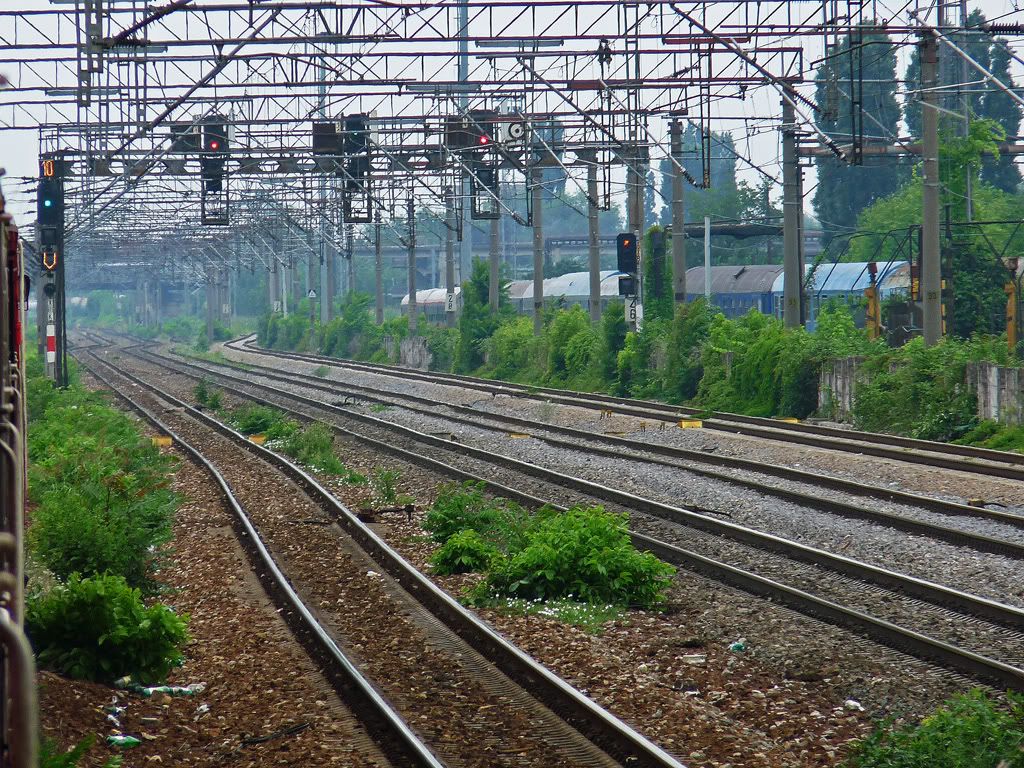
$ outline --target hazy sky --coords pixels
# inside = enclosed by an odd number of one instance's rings
[[[19,220],[26,223],[35,218],[35,186],[23,184],[15,177],[34,177],[37,172],[38,140],[36,131],[0,132],[0,164],[7,169],[7,175],[2,182],[9,206]],[[715,130],[730,130],[741,153],[748,154],[772,176],[780,178],[779,151],[777,131],[764,129],[748,132],[735,121],[712,123]],[[1018,8],[1019,0],[981,0],[970,4],[971,8],[980,7],[988,18],[1009,22],[1024,21],[1024,11]],[[749,114],[777,114],[779,110],[778,96],[773,89],[763,88],[754,93],[743,108],[749,110]],[[907,9],[914,7],[892,0],[873,4],[878,16],[892,19],[894,23],[908,22]],[[0,0],[0,8],[16,7],[20,9],[53,7],[43,0]],[[810,211],[810,199],[815,175],[810,171],[805,178],[806,208]],[[1024,85],[1024,66],[1015,61],[1014,79],[1018,85]],[[756,183],[760,176],[740,163],[741,176]],[[912,46],[908,45],[900,48],[900,67],[905,68]],[[1013,41],[1013,49],[1019,57],[1024,58],[1024,36]],[[820,41],[816,38],[808,44],[807,59],[813,59],[821,50],[814,50]],[[664,122],[656,119],[650,129],[663,140]],[[0,27],[0,35],[10,40],[10,30]],[[0,25],[11,24],[11,19],[0,17]],[[735,110],[735,103],[724,108]],[[45,28],[45,21],[39,24]],[[810,96],[812,88],[806,91]]]

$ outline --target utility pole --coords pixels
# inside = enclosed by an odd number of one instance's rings
[[[455,189],[448,189],[446,193],[446,207],[445,272],[446,306],[446,319],[448,328],[455,328],[457,320],[455,301],[455,227],[456,223],[455,208]]]
[[[472,266],[472,247],[473,231],[471,218],[469,213],[472,209],[471,189],[470,178],[464,169],[462,173],[461,199],[463,204],[461,221],[462,229],[462,237],[460,245],[460,256],[459,283],[466,282],[471,274]],[[458,81],[462,85],[458,99],[459,114],[465,116],[468,109],[467,83],[469,66],[468,43],[469,7],[467,2],[461,2],[458,6],[458,16],[459,38]]]
[[[783,211],[784,273],[783,319],[786,328],[796,328],[803,324],[802,297],[803,270],[802,236],[802,172],[799,166],[797,151],[797,137],[795,111],[790,99],[782,99],[782,108]]]
[[[684,229],[684,179],[679,169],[682,165],[682,126],[678,120],[673,120],[670,125],[670,151],[675,162],[672,167],[672,255],[674,300],[677,305],[685,303],[687,291],[686,280],[686,241]]]
[[[596,325],[601,319],[601,286],[599,236],[599,213],[597,203],[598,192],[597,163],[596,152],[587,167],[588,213],[588,236],[589,301],[590,319]]]
[[[212,264],[207,264],[205,271],[206,283],[206,333],[207,341],[212,343],[214,336],[214,330],[216,294],[215,281],[214,273],[215,269]],[[275,260],[274,265],[275,270],[272,276],[272,285],[276,285],[276,270],[277,268]]]
[[[534,166],[531,171],[532,219],[533,245],[533,273],[534,295],[533,299],[534,315],[534,334],[539,337],[542,333],[543,317],[543,277],[544,253],[542,211],[542,168]]]
[[[501,213],[499,208],[498,216],[490,220],[489,255],[489,293],[488,298],[491,311],[497,313],[500,307],[500,251]]]
[[[375,262],[375,319],[378,326],[384,323],[383,276],[383,268],[380,214],[378,210],[375,215],[374,236]]]
[[[415,201],[411,189],[407,202],[408,248],[408,324],[410,336],[417,336],[418,312],[416,294],[417,289],[416,268],[415,221]]]
[[[345,242],[347,265],[347,294],[350,299],[355,292],[356,288],[354,258],[354,228],[352,224],[346,224],[346,238]]]
[[[919,44],[922,87],[921,103],[922,111],[923,199],[921,261],[921,289],[923,320],[923,335],[925,344],[930,346],[938,343],[942,336],[941,297],[941,262],[939,232],[939,195],[938,116],[936,85],[938,61],[938,40],[926,30]]]

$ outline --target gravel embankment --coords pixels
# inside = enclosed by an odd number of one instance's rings
[[[740,635],[759,638],[754,645],[758,663],[765,665],[769,678],[777,681],[800,678],[797,682],[826,683],[833,696],[833,704],[843,705],[834,695],[840,691],[854,698],[860,697],[873,713],[925,712],[944,696],[969,684],[962,679],[851,636],[847,633],[701,579],[686,574],[679,577],[674,598],[680,607],[678,613],[657,620],[672,622],[685,615],[685,623],[675,625],[675,633],[686,638],[699,637],[705,648],[721,648]],[[349,462],[365,461],[372,466],[382,460],[356,445],[343,441],[343,454]],[[422,487],[423,471],[403,466],[403,482]],[[672,634],[666,629],[659,632],[659,636]]]

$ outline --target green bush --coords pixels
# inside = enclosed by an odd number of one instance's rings
[[[872,734],[855,745],[851,757],[843,764],[849,768],[938,768],[942,766],[961,768],[1019,768],[1024,765],[1024,696],[1007,693],[1008,706],[1000,707],[980,690],[955,697],[917,725],[894,729],[885,723]]]
[[[493,376],[502,379],[520,379],[533,365],[533,354],[536,349],[532,318],[527,317],[517,317],[499,326],[485,343],[488,360],[488,372]]]
[[[675,569],[650,554],[637,551],[630,540],[627,526],[628,516],[608,513],[601,507],[576,507],[562,514],[547,516],[531,531],[524,547],[492,560],[487,579],[477,594],[483,597],[500,596],[543,600],[569,598],[591,603],[651,606],[661,603]]]
[[[163,605],[145,606],[139,591],[130,587],[122,577],[110,575],[81,578],[74,573],[65,584],[56,586],[45,595],[31,597],[27,602],[26,627],[40,666],[75,678],[104,682],[109,682],[128,674],[138,682],[145,684],[163,681],[171,668],[183,660],[181,649],[188,640],[187,619]]]
[[[149,590],[155,588],[153,573],[159,561],[159,546],[167,541],[179,499],[170,489],[170,474],[175,460],[161,455],[139,432],[136,422],[106,405],[101,397],[74,386],[55,394],[41,419],[33,421],[29,431],[30,497],[35,504],[28,536],[34,553],[46,567],[62,578],[76,572],[88,575],[110,572],[125,577],[131,585]]]
[[[866,380],[855,389],[853,413],[855,423],[860,429],[909,435],[917,438],[937,440],[949,440],[962,437],[977,426],[976,397],[965,388],[964,377],[966,365],[973,355],[969,344],[948,340],[927,348],[921,339],[915,339],[900,348],[869,358],[861,368]]]
[[[433,504],[424,518],[423,527],[431,533],[433,539],[442,544],[461,531],[473,530],[494,543],[499,543],[502,549],[513,549],[522,543],[524,526],[521,521],[531,516],[522,507],[508,500],[491,498],[484,494],[483,484],[467,482],[462,484],[448,484],[441,487]]]
[[[273,428],[286,420],[283,412],[275,408],[257,404],[248,404],[232,410],[227,418],[230,424],[241,433],[246,435],[259,434],[266,434]]]
[[[480,571],[485,569],[492,558],[498,555],[498,549],[485,539],[475,530],[467,529],[458,532],[451,536],[440,549],[435,552],[431,559],[431,563],[436,573],[443,575]]]

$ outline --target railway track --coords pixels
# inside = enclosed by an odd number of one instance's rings
[[[507,642],[414,569],[304,470],[245,438],[161,388],[105,360],[92,348],[75,353],[94,375],[182,445],[196,459],[214,473],[240,520],[245,520],[244,535],[261,554],[261,567],[281,589],[291,590],[294,599],[291,611],[304,620],[297,633],[340,651],[336,629],[313,617],[328,610],[322,599],[312,608],[305,607],[289,583],[301,582],[303,591],[320,598],[315,582],[323,582],[323,571],[295,575],[296,565],[307,559],[288,552],[287,544],[261,543],[261,528],[275,528],[273,518],[258,524],[250,521],[231,491],[245,484],[245,476],[228,477],[242,465],[257,462],[265,466],[257,475],[266,479],[268,463],[285,481],[277,490],[288,488],[306,499],[293,504],[322,512],[324,521],[333,520],[362,550],[363,555],[388,573],[402,589],[404,598],[383,609],[399,615],[420,614],[416,625],[427,635],[427,646],[419,656],[436,662],[440,655],[451,657],[435,673],[438,681],[463,671],[460,679],[453,681],[452,700],[469,699],[473,709],[489,715],[473,718],[463,701],[460,709],[453,704],[441,720],[434,696],[444,699],[445,684],[431,692],[430,722],[425,726],[424,706],[407,688],[415,690],[416,676],[398,671],[388,680],[363,681],[361,688],[377,697],[376,706],[390,707],[385,699],[394,701],[409,721],[416,717],[417,732],[405,725],[404,738],[418,745],[423,758],[397,758],[395,765],[488,765],[599,766],[628,765],[681,768],[679,762]],[[362,663],[379,671],[395,660],[385,652],[377,661],[363,642],[358,653]],[[489,754],[507,742],[515,747],[507,756]],[[459,721],[463,741],[457,741],[447,724]],[[338,658],[347,673],[358,672],[356,663]],[[288,574],[274,560],[284,548]],[[398,644],[382,636],[380,646],[390,648]],[[219,468],[203,457],[216,452]],[[391,720],[404,725],[400,715],[392,713]],[[359,606],[345,605],[344,611],[360,611]],[[430,739],[418,733],[430,730]]]
[[[939,663],[969,675],[1018,690],[1024,683],[1019,659],[1005,656],[1008,648],[1021,647],[1024,610],[877,567],[683,509],[676,508],[489,453],[451,445],[449,441],[306,396],[199,366],[121,349],[124,354],[136,354],[164,376],[171,370],[195,380],[210,376],[230,387],[231,394],[272,404],[304,420],[319,420],[340,435],[449,476],[485,481],[492,491],[530,504],[566,498],[566,489],[661,518],[646,528],[666,534],[660,537],[634,531],[637,544],[676,564],[855,631],[883,643]],[[732,563],[673,543],[681,525],[731,542],[720,550],[732,558]],[[867,605],[899,604],[886,618],[828,597],[858,593]],[[374,427],[374,435],[385,433],[385,439],[338,425],[338,418]],[[496,482],[494,465],[528,479]],[[814,567],[804,570],[793,576],[795,563],[811,563]],[[787,571],[788,584],[769,575],[776,571]],[[482,467],[475,472],[466,467],[466,456]],[[548,488],[548,493],[524,492],[531,486]],[[1004,661],[988,657],[985,652],[1004,653]],[[823,577],[822,567],[839,575]],[[763,574],[749,568],[760,562]],[[739,548],[757,550],[737,556]],[[451,461],[442,459],[446,453],[455,453]],[[921,628],[934,629],[931,636]]]
[[[867,521],[988,552],[1019,558],[1024,557],[1024,546],[1021,542],[967,531],[824,496],[704,468],[699,465],[719,466],[835,490],[857,497],[877,499],[952,517],[984,519],[1024,531],[1024,516],[1004,511],[972,506],[775,465],[767,465],[750,460],[577,429],[504,414],[482,411],[474,407],[403,393],[389,392],[349,383],[329,382],[317,377],[249,364],[244,369],[281,383],[294,383],[334,396],[354,397],[379,405],[394,405],[428,417],[437,417],[439,404],[447,408],[446,420],[480,429],[503,432],[528,430],[526,434],[553,446],[577,450],[585,446],[588,453],[614,458],[635,457],[651,464],[678,469],[728,483],[824,512]],[[239,367],[205,360],[206,365],[239,371]]]
[[[659,422],[677,422],[684,419],[700,419],[703,428],[764,439],[794,443],[823,449],[868,455],[887,459],[1015,480],[1024,480],[1024,454],[872,433],[728,413],[714,412],[657,402],[544,387],[528,386],[455,374],[427,372],[397,366],[366,363],[319,356],[254,348],[252,337],[228,342],[225,346],[240,351],[252,351],[267,356],[293,360],[400,378],[473,389],[483,392],[554,402],[594,410],[609,410],[616,413]]]

